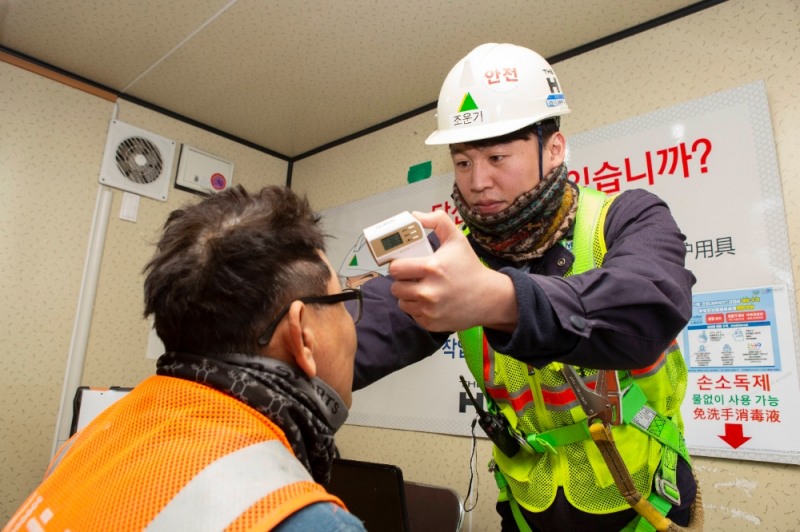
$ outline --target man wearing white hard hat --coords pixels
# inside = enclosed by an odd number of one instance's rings
[[[387,277],[375,278],[361,287],[371,312],[359,323],[355,387],[363,387],[436,351],[454,330],[459,333],[467,364],[488,405],[480,421],[494,443],[492,467],[500,490],[497,506],[504,530],[674,530],[702,525],[702,510],[684,441],[680,407],[685,392],[687,369],[674,339],[691,317],[691,289],[696,279],[685,267],[684,237],[663,201],[645,190],[631,190],[612,196],[570,183],[565,163],[566,141],[559,129],[560,117],[570,112],[558,78],[549,63],[533,51],[515,45],[491,43],[477,47],[454,66],[443,83],[438,103],[438,128],[425,142],[449,147],[456,176],[452,196],[466,227],[458,228],[444,212],[414,213],[432,233],[433,256],[393,260]]]

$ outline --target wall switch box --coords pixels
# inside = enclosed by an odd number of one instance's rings
[[[217,156],[184,144],[181,148],[178,170],[175,183],[175,188],[196,193],[218,193],[232,186],[232,178],[234,166],[233,162],[221,158]]]

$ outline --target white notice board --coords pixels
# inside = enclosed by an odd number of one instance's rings
[[[792,422],[800,404],[800,385],[797,372],[798,333],[794,287],[782,193],[765,85],[756,82],[566,138],[570,180],[610,193],[636,188],[647,189],[665,199],[686,237],[687,265],[696,275],[692,321],[678,340],[689,368],[688,388],[682,410],[690,452],[699,455],[800,464],[800,429]],[[474,413],[459,382],[459,375],[470,377],[456,336],[433,356],[355,393],[349,423],[354,424],[468,436]],[[386,271],[376,266],[362,239],[360,230],[402,210],[444,210],[460,224],[451,197],[453,174],[435,177],[323,212],[326,231],[334,237],[328,247],[330,259],[341,275],[358,275],[370,271]]]

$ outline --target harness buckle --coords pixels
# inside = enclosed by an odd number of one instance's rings
[[[544,438],[537,434],[530,434],[525,438],[526,447],[538,453],[544,453],[546,452],[554,455],[559,454],[552,444]]]
[[[680,494],[676,484],[663,478],[660,471],[657,471],[654,477],[655,490],[661,497],[665,499],[674,506],[679,506],[681,502]]]

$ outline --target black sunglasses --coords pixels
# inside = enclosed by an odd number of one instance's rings
[[[353,316],[354,323],[358,323],[362,314],[363,299],[360,289],[354,288],[345,288],[341,293],[325,295],[326,296],[311,296],[299,298],[295,300],[308,304],[319,304],[330,305],[352,300],[358,301],[357,306],[353,309],[348,308],[348,312]],[[259,346],[263,347],[269,343],[278,325],[289,310],[294,300],[280,311],[261,336],[257,340]]]

